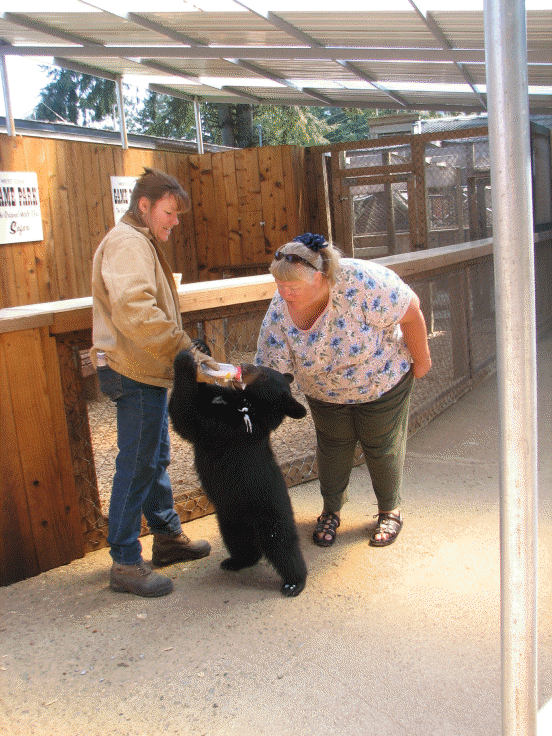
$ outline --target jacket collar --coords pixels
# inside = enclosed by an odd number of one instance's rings
[[[129,210],[121,217],[120,222],[131,226],[140,232],[144,235],[151,241],[155,244],[157,241],[154,235],[150,231],[149,227],[145,227],[141,221]]]

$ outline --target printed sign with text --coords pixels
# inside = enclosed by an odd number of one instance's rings
[[[43,237],[42,221],[37,176],[35,172],[0,172],[0,244],[41,241]]]
[[[115,225],[126,212],[130,204],[131,194],[138,177],[132,177],[110,176]]]

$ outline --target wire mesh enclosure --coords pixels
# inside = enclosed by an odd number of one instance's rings
[[[353,254],[362,257],[376,257],[410,251],[413,219],[418,217],[414,200],[416,195],[415,176],[424,178],[425,208],[427,223],[427,247],[432,248],[486,238],[492,234],[492,208],[490,182],[489,142],[487,136],[448,140],[433,140],[425,142],[423,148],[423,171],[416,174],[413,165],[410,145],[390,145],[382,143],[379,149],[344,151],[343,181],[348,182],[352,224]],[[347,168],[355,175],[347,179]]]

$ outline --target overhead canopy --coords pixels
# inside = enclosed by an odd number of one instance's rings
[[[378,3],[368,0],[270,0],[264,8],[255,0],[127,0],[126,8],[110,0],[49,0],[22,0],[12,3],[17,12],[0,12],[0,55],[53,59],[58,66],[110,79],[139,77],[153,90],[190,100],[217,102],[417,110],[484,111],[486,107],[485,50],[483,0],[427,0],[425,7],[420,0],[388,0]],[[552,112],[552,6],[547,0],[527,0],[527,21],[529,105],[532,113]]]

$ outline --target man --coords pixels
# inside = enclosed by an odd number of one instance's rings
[[[110,503],[108,540],[113,561],[110,578],[112,589],[144,596],[162,596],[172,591],[173,582],[144,563],[139,538],[143,513],[153,535],[152,564],[159,566],[206,556],[210,553],[210,544],[203,540],[194,543],[183,533],[179,516],[174,508],[173,492],[167,470],[170,460],[170,442],[168,428],[167,394],[173,379],[173,360],[181,349],[190,349],[197,363],[217,369],[218,364],[198,349],[183,330],[177,292],[171,269],[159,246],[167,241],[180,213],[190,209],[189,197],[177,180],[159,171],[145,169],[134,188],[129,209],[118,224],[107,234],[95,253],[92,278],[93,312],[93,346],[90,359],[97,368],[101,390],[117,404],[118,453]]]

